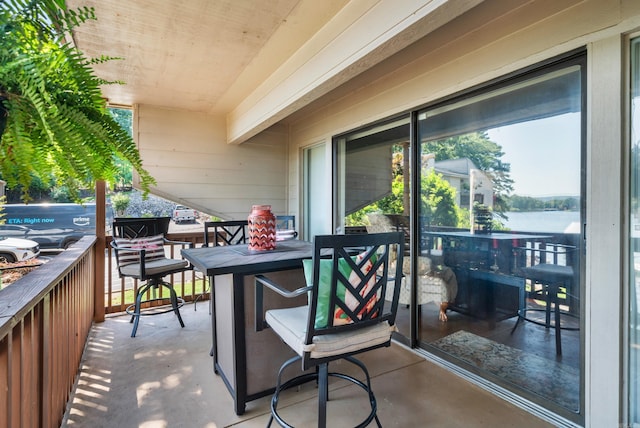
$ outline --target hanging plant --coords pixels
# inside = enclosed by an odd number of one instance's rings
[[[155,181],[143,168],[137,147],[132,139],[109,114],[100,87],[105,84],[121,84],[121,82],[106,82],[95,75],[92,66],[97,63],[118,59],[106,57],[88,59],[70,43],[72,30],[89,19],[95,19],[94,9],[86,7],[71,10],[67,9],[64,0],[4,0],[0,6],[0,176],[10,188],[20,185],[24,190],[22,198],[26,203],[30,198],[26,191],[35,177],[56,177],[59,186],[67,186],[73,199],[78,199],[78,191],[83,188],[92,188],[97,180],[113,181],[117,170],[114,159],[114,154],[130,162],[138,174],[142,190],[146,194]]]

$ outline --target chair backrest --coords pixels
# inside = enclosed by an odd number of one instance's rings
[[[166,259],[164,245],[168,242],[165,238],[168,230],[171,217],[145,217],[141,218],[116,218],[113,223],[113,240],[111,244],[115,255],[119,273],[121,277],[132,277],[142,280],[189,269],[188,265],[174,265],[164,270],[147,271],[141,263]],[[124,266],[140,264],[140,271],[124,273]]]
[[[312,286],[310,300],[306,344],[312,344],[314,337],[362,328],[385,322],[394,326],[402,277],[402,259],[404,252],[404,237],[401,231],[388,233],[343,235],[319,235],[314,238],[314,250],[312,260],[304,262],[307,281]],[[388,346],[391,335],[388,342],[374,346]],[[386,296],[392,296],[390,301],[386,300]]]
[[[171,217],[146,217],[142,218],[116,218],[113,223],[113,236],[119,238],[125,238],[129,239],[152,236],[159,235],[165,236],[167,234]]]
[[[204,247],[212,246],[233,245],[248,243],[248,220],[231,220],[229,221],[212,221],[204,223]],[[210,235],[213,231],[213,240],[210,239]]]
[[[573,267],[577,261],[577,247],[574,245],[549,242],[542,240],[529,240],[523,246],[515,247],[514,251],[516,274],[518,269],[525,269],[540,264],[549,264]]]

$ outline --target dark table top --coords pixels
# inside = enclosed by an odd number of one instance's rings
[[[302,267],[301,260],[312,257],[313,249],[313,244],[306,241],[296,240],[278,241],[275,250],[254,252],[250,252],[246,244],[227,246],[208,247],[185,249],[181,252],[184,258],[193,264],[195,268],[209,276],[225,274],[250,274],[263,273]]]

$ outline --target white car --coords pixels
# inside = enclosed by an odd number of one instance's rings
[[[0,236],[0,262],[6,262],[11,263],[31,259],[37,257],[40,252],[39,244],[36,242],[31,240],[18,238],[11,238]]]

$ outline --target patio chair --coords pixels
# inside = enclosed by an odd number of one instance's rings
[[[543,302],[543,307],[529,307],[526,302],[519,310],[517,320],[510,334],[515,332],[521,321],[527,321],[548,328],[554,327],[556,355],[562,355],[561,330],[578,330],[578,327],[570,326],[562,323],[562,316],[578,317],[575,311],[578,305],[572,287],[577,283],[572,263],[576,250],[575,246],[553,243],[538,243],[540,244],[527,247],[517,247],[516,251],[520,252],[519,260],[525,262],[525,267],[521,268],[520,273],[524,278],[530,282],[530,288],[527,293],[530,299],[536,299]],[[531,317],[527,312],[544,312],[544,320]],[[571,310],[565,310],[561,308],[562,305]],[[552,323],[551,316],[552,309],[554,315]]]
[[[209,221],[204,223],[204,242],[203,246],[207,247],[210,246],[231,245],[247,243],[247,239],[248,235],[247,231],[248,225],[248,220],[232,220],[228,221]],[[213,233],[213,241],[210,240],[211,233]],[[213,232],[209,232],[211,228]]]
[[[271,416],[268,426],[275,420],[282,426],[291,426],[278,414],[278,404],[281,393],[289,388],[311,381],[318,382],[318,427],[325,427],[327,422],[328,380],[329,376],[349,381],[366,391],[371,410],[359,426],[364,427],[375,419],[378,426],[377,405],[366,366],[353,356],[377,348],[390,346],[392,334],[396,329],[395,320],[399,298],[404,237],[399,231],[390,233],[347,235],[321,235],[315,237],[312,259],[302,262],[308,286],[290,291],[263,275],[256,275],[256,287],[264,286],[286,297],[293,297],[309,293],[309,303],[305,306],[267,310],[265,317],[266,324],[298,355],[284,362],[278,373],[275,391],[271,401]],[[364,382],[346,373],[329,372],[329,363],[343,359],[359,367],[364,375]],[[286,369],[293,364],[300,362],[303,373],[288,380],[282,380]],[[391,269],[393,253],[399,254],[395,269]],[[391,302],[384,299],[390,288],[392,297]],[[360,252],[354,255],[354,249]]]
[[[232,220],[228,221],[210,221],[204,223],[204,240],[203,247],[229,245],[243,244],[247,243],[248,231],[248,220]],[[211,297],[209,309],[209,313],[211,314],[215,291],[211,286]],[[194,312],[197,308],[197,302],[202,295],[199,295],[194,301]],[[206,288],[205,293],[209,291],[209,288]],[[210,238],[213,233],[213,239]]]
[[[131,337],[135,337],[141,316],[150,315],[157,315],[169,312],[175,312],[181,327],[185,326],[180,314],[179,309],[185,301],[177,296],[172,284],[162,279],[168,275],[186,271],[192,268],[186,260],[167,258],[165,254],[165,245],[186,245],[190,247],[190,243],[166,240],[165,235],[168,229],[170,217],[160,217],[158,218],[128,218],[116,219],[113,223],[114,238],[111,243],[116,259],[119,274],[121,278],[131,278],[146,282],[137,288],[135,295],[135,303],[127,307],[126,312],[131,315],[131,322],[133,326]],[[171,308],[164,310],[142,310],[143,305],[163,302],[165,298],[156,296],[156,291],[161,287],[168,289]],[[152,291],[152,298],[144,300],[148,291]]]

